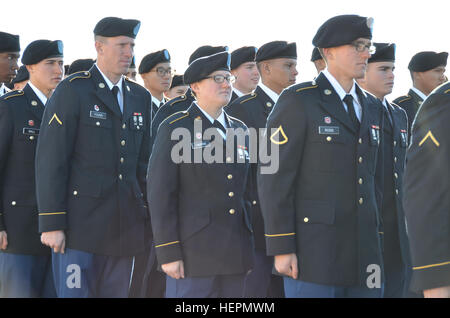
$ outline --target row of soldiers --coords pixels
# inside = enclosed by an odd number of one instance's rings
[[[169,51],[163,50],[146,55],[138,67],[145,89],[123,74],[133,74],[133,47],[141,22],[116,18],[103,18],[94,28],[97,60],[76,61],[81,69],[64,79],[62,41],[36,40],[21,55],[30,80],[22,89],[6,93],[0,100],[0,249],[0,297],[273,297],[409,297],[408,288],[432,297],[450,283],[439,274],[447,270],[446,251],[437,256],[417,242],[425,240],[417,222],[423,222],[412,202],[423,195],[406,196],[403,179],[410,128],[417,109],[430,92],[445,81],[446,53],[420,52],[408,64],[414,86],[408,94],[391,103],[386,100],[394,85],[395,44],[371,42],[373,19],[352,15],[329,18],[316,33],[312,59],[320,75],[311,82],[296,84],[297,44],[274,40],[258,48],[245,46],[229,54],[226,47],[202,46],[191,55],[184,76],[172,79]],[[255,147],[279,153],[279,167],[275,173],[261,173],[266,163],[251,160],[252,139],[245,138],[218,162],[196,161],[194,157],[234,138],[230,131],[267,128],[267,142],[259,138]],[[18,37],[1,32],[1,72],[2,88],[14,78],[20,51]],[[175,161],[177,127],[188,130],[191,139],[182,154],[193,160]],[[430,130],[416,144],[441,146]],[[405,223],[404,197],[414,215]],[[182,94],[167,101],[167,93],[172,86]],[[370,268],[380,269],[379,276],[370,276]],[[410,176],[412,192],[418,181]],[[213,129],[213,138],[207,138],[207,129]],[[372,287],[369,277],[376,277]]]

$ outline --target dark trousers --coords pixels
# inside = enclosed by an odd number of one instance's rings
[[[104,256],[66,248],[64,254],[58,253],[52,253],[52,260],[55,285],[58,297],[63,298],[127,298],[130,285],[133,257]]]
[[[390,269],[387,267],[385,267],[385,283],[384,298],[401,298],[406,297],[407,291],[407,286],[406,272],[406,268]]]
[[[243,297],[243,293],[245,274],[240,274],[236,275],[222,275],[202,277],[189,277],[177,280],[167,276],[166,285],[166,298],[239,298]]]
[[[245,277],[244,290],[244,298],[280,298],[284,297],[283,278],[272,274],[274,258],[273,256],[267,256],[264,250],[254,250],[253,267],[252,271]]]
[[[132,298],[162,298],[165,296],[166,278],[164,273],[157,270],[157,264],[155,250],[152,244],[152,247],[147,249],[143,253],[136,256],[135,259],[133,274],[129,297]]]
[[[381,288],[376,288],[370,289],[366,287],[342,287],[318,284],[300,281],[285,277],[284,279],[285,293],[287,298],[383,298],[384,284],[381,285]]]
[[[54,286],[51,267],[51,255],[29,255],[6,253],[0,252],[0,298],[35,298],[39,297],[46,298],[51,298],[56,297],[55,287]]]

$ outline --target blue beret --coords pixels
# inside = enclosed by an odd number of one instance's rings
[[[395,57],[396,45],[392,43],[373,43],[373,44],[376,48],[376,52],[369,58],[368,63],[379,62],[395,62]]]
[[[139,74],[143,74],[148,72],[159,63],[168,62],[170,62],[170,55],[168,51],[169,50],[164,49],[163,50],[151,53],[145,56],[142,60],[139,66]]]
[[[68,75],[78,72],[83,71],[87,71],[94,65],[95,61],[92,59],[79,59],[72,62],[72,63],[69,67],[67,74]]]
[[[246,46],[235,50],[231,53],[231,67],[230,65],[231,70],[233,70],[237,68],[244,63],[249,62],[254,62],[257,50],[257,48],[253,46]]]
[[[311,58],[311,62],[313,62],[317,60],[323,59],[323,58],[319,51],[317,47],[315,47],[312,52]]]
[[[62,41],[58,40],[54,41],[46,40],[36,40],[29,44],[24,51],[21,60],[22,64],[27,65],[31,65],[36,64],[45,59],[53,57],[63,57],[63,45]]]
[[[0,32],[0,53],[9,52],[20,52],[20,46],[19,37],[20,36],[11,34],[4,32]]]
[[[230,71],[231,57],[229,53],[224,51],[211,55],[212,56],[201,57],[192,62],[186,70],[184,74],[184,83],[188,85],[199,81],[205,78],[212,73],[219,70],[223,70]]]
[[[438,53],[430,51],[423,51],[425,52],[420,52],[413,56],[408,66],[408,70],[415,72],[424,72],[435,68],[439,66],[446,66],[447,64],[448,53],[444,52]]]
[[[190,64],[195,60],[201,57],[209,56],[220,52],[228,51],[228,47],[226,46],[217,46],[215,47],[207,45],[206,46],[202,46],[196,49],[191,55],[189,59],[189,64]]]
[[[315,47],[322,48],[327,48],[340,46],[349,44],[359,38],[363,38],[372,39],[372,33],[373,19],[356,15],[340,15],[327,20],[318,30],[312,42]]]
[[[133,56],[132,61],[129,68],[136,68],[135,61],[135,56]]]
[[[274,41],[265,44],[259,48],[256,54],[255,59],[256,62],[260,62],[266,60],[274,59],[279,58],[288,58],[297,59],[297,55],[296,44],[295,42],[291,43],[287,43],[286,41]]]
[[[100,36],[107,37],[126,36],[134,39],[137,35],[140,28],[140,24],[141,24],[139,20],[127,19],[123,19],[115,17],[106,17],[98,22],[94,29],[94,34]]]

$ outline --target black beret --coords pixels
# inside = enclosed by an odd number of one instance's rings
[[[94,34],[100,36],[107,37],[126,36],[134,39],[137,35],[141,24],[139,20],[127,19],[123,19],[115,17],[106,17],[98,22],[94,29]]]
[[[20,36],[11,34],[4,32],[0,32],[0,53],[9,52],[20,52],[20,46],[19,37]]]
[[[25,65],[22,65],[19,69],[15,78],[14,78],[11,83],[13,87],[15,83],[18,83],[27,80],[29,80],[29,73]]]
[[[257,50],[257,48],[253,46],[246,46],[235,50],[231,53],[231,67],[230,65],[231,70],[233,70],[237,68],[244,63],[249,62],[254,62]]]
[[[129,68],[136,68],[135,61],[135,56],[133,56],[132,61]]]
[[[79,59],[72,62],[72,63],[69,68],[67,75],[82,71],[87,71],[92,67],[95,62],[93,59]]]
[[[295,42],[291,43],[287,43],[286,41],[274,41],[265,44],[259,48],[256,54],[255,59],[256,62],[260,62],[266,60],[274,59],[279,58],[288,58],[297,59],[297,55],[296,44]]]
[[[48,40],[36,40],[29,44],[24,51],[21,60],[22,64],[27,65],[31,65],[36,64],[45,59],[53,57],[63,57],[63,42],[59,40],[52,41]]]
[[[315,47],[324,48],[336,47],[349,44],[359,38],[363,38],[372,39],[372,34],[373,18],[362,17],[357,15],[340,15],[327,20],[318,30],[312,42]]]
[[[322,55],[320,53],[318,48],[316,47],[315,47],[312,52],[311,58],[311,62],[317,61],[318,60],[323,59]]]
[[[68,75],[69,70],[70,66],[71,65],[66,64],[65,66],[64,64],[64,74],[67,75]]]
[[[183,79],[183,75],[174,75],[172,79],[171,85],[170,88],[172,88],[178,86],[183,86],[184,84]]]
[[[396,45],[392,43],[373,43],[373,44],[376,48],[376,52],[369,58],[368,63],[379,62],[395,62],[395,55]]]
[[[413,56],[408,66],[408,70],[415,72],[424,72],[435,68],[439,66],[446,66],[447,64],[448,53],[444,52],[438,53],[430,51],[423,51],[425,52],[420,52]]]
[[[195,60],[201,57],[209,56],[220,52],[227,51],[228,51],[228,46],[217,46],[215,47],[207,45],[206,46],[202,46],[196,49],[191,55],[189,59],[189,64],[190,64]]]
[[[211,55],[212,56],[201,57],[192,62],[186,70],[184,74],[184,83],[188,85],[199,81],[205,78],[212,73],[218,70],[223,70],[230,71],[231,56],[230,56],[229,52],[224,51]]]
[[[164,49],[163,50],[151,53],[145,56],[142,60],[139,66],[139,74],[143,74],[148,72],[159,63],[168,62],[170,62],[170,55],[168,51],[169,50]]]

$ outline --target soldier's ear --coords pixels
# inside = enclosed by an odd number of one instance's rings
[[[95,48],[96,50],[98,55],[102,55],[103,53],[103,42],[99,41],[95,41]]]

